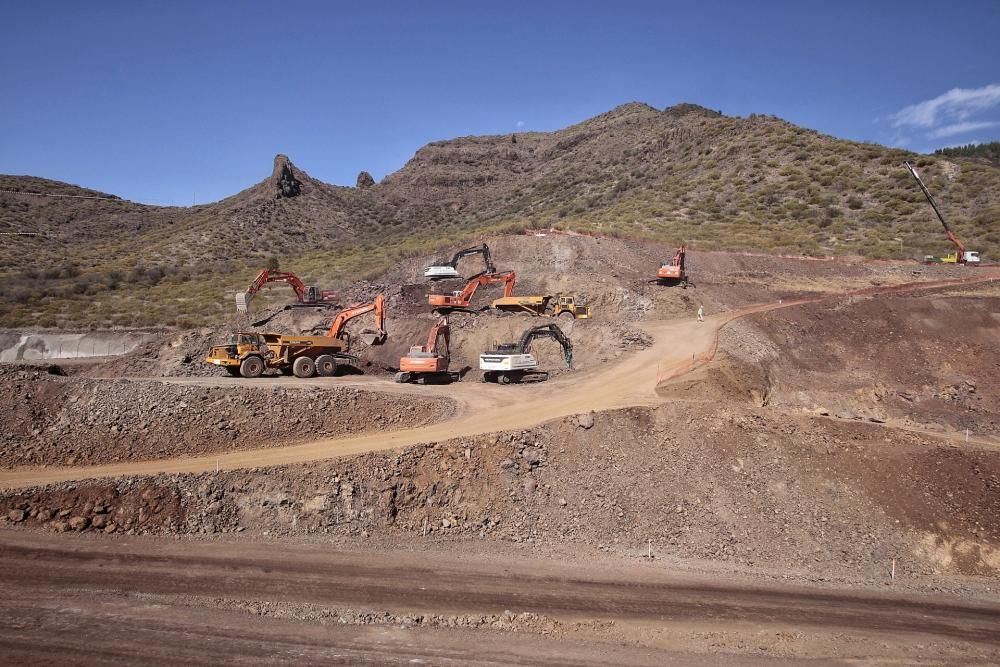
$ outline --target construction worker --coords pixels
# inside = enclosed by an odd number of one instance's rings
[[[704,310],[703,305],[699,305],[699,307],[697,313],[697,321],[702,322],[704,321]]]

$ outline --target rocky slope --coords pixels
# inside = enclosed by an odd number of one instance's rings
[[[538,546],[573,545],[634,558],[653,550],[659,557],[700,560],[821,577],[850,576],[880,580],[894,557],[901,576],[948,572],[996,577],[1000,569],[1000,511],[996,491],[1000,482],[1000,461],[994,452],[956,449],[920,436],[887,432],[879,425],[831,422],[817,417],[791,418],[763,410],[694,402],[680,402],[653,409],[628,409],[556,420],[536,429],[467,438],[315,464],[274,469],[84,482],[0,495],[0,515],[10,524],[60,531],[93,530],[159,534],[248,532],[279,536],[315,534],[383,538],[478,539]]]
[[[451,401],[417,397],[400,397],[343,387],[327,389],[258,387],[199,387],[170,385],[152,381],[128,380],[102,381],[53,375],[38,367],[0,367],[0,401],[6,407],[0,418],[0,464],[4,466],[95,464],[182,454],[196,455],[229,450],[279,446],[303,440],[369,431],[390,431],[429,423],[450,415]]]
[[[42,236],[14,236],[0,253],[6,271],[0,291],[0,324],[104,325],[204,323],[229,310],[225,292],[245,285],[267,258],[279,257],[284,267],[321,284],[374,273],[405,257],[462,243],[488,229],[552,226],[686,242],[699,247],[758,248],[791,252],[913,256],[948,250],[937,223],[900,161],[914,159],[961,237],[988,255],[1000,246],[996,225],[1000,171],[972,160],[942,156],[916,156],[895,149],[837,140],[765,115],[734,119],[690,104],[660,110],[635,102],[557,132],[462,138],[428,144],[397,172],[376,183],[363,172],[356,188],[327,185],[313,178],[279,154],[269,179],[217,203],[186,208],[144,206],[66,184],[28,177],[0,176],[0,231],[36,232]],[[28,192],[74,197],[37,197]]]

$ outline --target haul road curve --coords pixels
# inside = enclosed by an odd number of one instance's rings
[[[819,301],[983,283],[1000,279],[998,271],[981,271],[966,279],[909,283],[753,306],[697,322],[692,319],[644,322],[642,327],[655,339],[652,346],[626,357],[619,363],[539,385],[508,388],[467,383],[447,395],[458,399],[463,415],[431,425],[406,430],[317,440],[293,446],[94,466],[27,468],[0,471],[0,488],[11,489],[85,479],[123,476],[205,472],[218,469],[231,469],[296,464],[507,430],[524,429],[562,416],[627,407],[654,405],[665,401],[656,391],[657,386],[713,359],[719,331],[728,322],[747,315]],[[182,380],[193,384],[233,382],[227,378]],[[430,387],[408,389],[423,392]]]

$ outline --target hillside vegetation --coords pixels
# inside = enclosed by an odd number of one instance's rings
[[[323,184],[278,155],[271,177],[220,202],[187,208],[146,206],[75,186],[32,177],[0,176],[0,229],[7,241],[0,250],[4,268],[0,294],[0,324],[7,326],[67,326],[200,325],[232,314],[232,291],[243,287],[269,259],[323,287],[380,274],[397,259],[433,253],[490,233],[548,226],[688,244],[701,249],[755,249],[779,253],[842,254],[903,258],[950,251],[935,218],[901,161],[913,160],[959,236],[991,261],[1000,256],[1000,170],[963,157],[913,155],[905,151],[835,139],[770,116],[729,117],[686,103],[662,111],[635,102],[557,132],[461,138],[427,144],[401,169],[376,185],[362,174],[355,188]],[[8,192],[70,195],[74,197],[44,197]]]
[[[1000,141],[988,142],[990,143],[970,144],[959,146],[939,149],[935,151],[935,155],[940,155],[950,157],[960,157],[973,158],[996,167],[1000,167]]]

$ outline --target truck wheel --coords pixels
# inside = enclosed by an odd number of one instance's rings
[[[298,357],[293,363],[293,372],[296,377],[303,378],[308,378],[314,376],[316,369],[316,365],[312,359],[308,357]]]
[[[250,356],[243,360],[240,366],[240,375],[246,378],[257,378],[264,372],[264,362],[259,356]]]
[[[315,364],[316,368],[316,372],[319,376],[328,377],[334,376],[337,372],[338,366],[336,358],[331,355],[321,355],[316,360]]]

